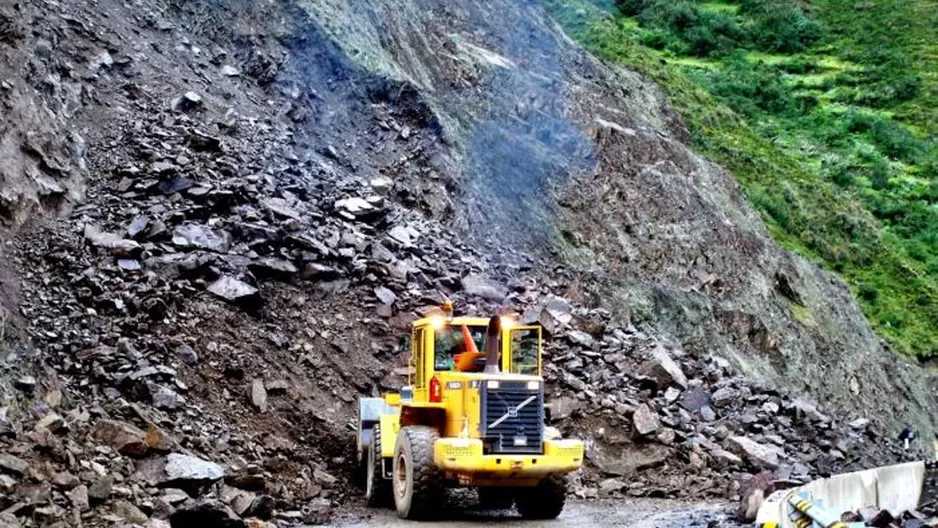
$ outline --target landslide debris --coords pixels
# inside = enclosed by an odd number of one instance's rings
[[[42,105],[53,117],[41,124],[14,119],[23,130],[50,126],[61,139],[78,130],[87,148],[68,150],[84,174],[85,200],[4,240],[0,398],[0,517],[9,526],[134,524],[148,526],[299,526],[326,522],[334,506],[354,499],[354,400],[399,386],[394,370],[407,360],[394,341],[412,318],[449,297],[466,313],[509,307],[544,326],[549,338],[545,361],[555,421],[567,434],[588,440],[590,464],[573,482],[577,496],[731,497],[739,493],[739,482],[767,469],[780,479],[798,480],[898,458],[893,443],[861,416],[816,406],[795,394],[741,377],[721,355],[690,351],[575,294],[584,275],[539,254],[471,240],[456,228],[476,189],[462,194],[449,144],[460,137],[424,85],[364,68],[325,32],[309,5],[242,2],[46,2],[26,0],[2,12],[24,30],[1,31],[3,66],[20,91],[2,91],[4,104]],[[471,42],[456,43],[476,64],[449,64],[465,83],[512,62]],[[536,13],[532,30],[555,31],[540,11],[495,3],[514,15]],[[520,85],[510,83],[487,86],[488,98]],[[589,62],[570,47],[561,59]],[[497,128],[508,139],[518,130]]]

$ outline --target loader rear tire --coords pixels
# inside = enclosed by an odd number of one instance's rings
[[[365,495],[368,506],[373,507],[384,507],[389,504],[390,494],[390,482],[382,474],[382,462],[380,442],[380,428],[376,425],[373,431],[371,445],[367,452],[366,461],[366,488]]]
[[[426,519],[435,513],[444,496],[442,472],[435,465],[433,451],[434,444],[438,438],[438,433],[432,428],[420,426],[409,426],[401,429],[396,442],[392,486],[398,516],[403,519],[417,520]]]
[[[523,518],[534,520],[546,520],[558,518],[564,507],[567,493],[567,483],[564,476],[551,476],[544,479],[535,487],[519,489],[515,499],[516,508]]]

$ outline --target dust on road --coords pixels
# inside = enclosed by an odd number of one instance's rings
[[[552,521],[523,521],[513,512],[484,512],[468,509],[456,509],[444,520],[420,523],[400,520],[392,509],[370,509],[358,507],[341,510],[333,520],[333,526],[351,528],[388,527],[392,528],[435,527],[458,528],[486,525],[502,528],[537,527],[596,527],[673,528],[719,526],[723,527],[735,525],[729,516],[730,506],[725,504],[703,503],[694,503],[666,500],[638,499],[625,499],[616,501],[570,502],[559,519]]]

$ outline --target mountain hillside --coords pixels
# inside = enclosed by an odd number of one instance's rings
[[[462,313],[488,314],[507,308],[546,328],[545,372],[556,426],[588,443],[588,464],[571,482],[576,499],[631,496],[732,500],[763,471],[793,482],[908,457],[893,439],[907,422],[930,439],[935,401],[929,372],[885,348],[842,279],[795,253],[746,185],[702,140],[696,114],[669,90],[686,88],[740,128],[745,121],[669,66],[655,84],[644,67],[662,62],[618,31],[635,23],[590,4],[574,7],[520,0],[286,0],[24,1],[0,6],[0,140],[5,158],[0,196],[0,521],[3,525],[300,526],[328,522],[334,510],[360,502],[354,435],[357,398],[397,389],[408,358],[396,341],[413,319],[450,297]],[[569,29],[593,51],[634,50],[646,62],[606,61],[581,49],[554,21],[572,14]],[[755,146],[770,144],[754,128],[743,128]]]
[[[936,47],[938,10],[930,1],[842,2],[838,1],[778,2],[717,2],[626,0],[618,2],[552,1],[544,2],[571,33],[599,56],[639,70],[658,81],[687,122],[696,147],[731,170],[775,237],[783,245],[845,278],[875,330],[899,353],[926,360],[938,351],[938,256],[938,140],[936,134],[938,91],[938,51]]]

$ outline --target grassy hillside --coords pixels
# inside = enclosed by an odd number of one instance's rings
[[[780,243],[846,278],[876,331],[902,353],[923,359],[938,356],[938,6],[931,0],[809,0],[792,3],[780,0],[729,0],[721,2],[667,0],[541,0],[561,24],[592,53],[645,73],[662,86],[691,129],[696,148],[734,173]]]

